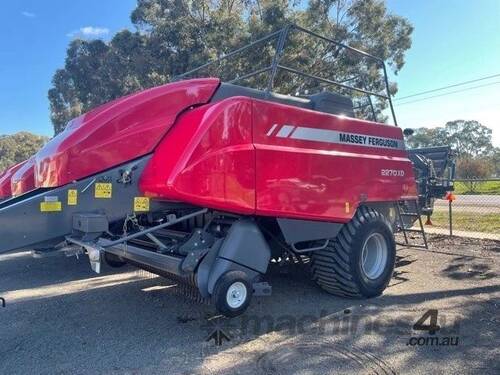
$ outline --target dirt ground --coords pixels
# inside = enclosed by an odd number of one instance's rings
[[[430,250],[399,249],[395,272],[390,286],[381,297],[368,300],[352,300],[330,296],[315,286],[303,273],[276,271],[268,278],[273,287],[273,297],[255,298],[246,314],[230,320],[216,317],[211,306],[197,303],[181,295],[183,289],[169,281],[130,267],[115,270],[106,268],[101,275],[92,274],[86,257],[33,259],[25,252],[0,255],[0,296],[6,300],[5,308],[0,307],[0,372],[5,374],[26,373],[59,374],[239,374],[500,374],[500,295],[499,272],[500,242],[432,236]],[[439,329],[432,334],[424,326],[430,323],[430,318],[423,322],[424,327],[412,327],[427,312],[430,317],[437,315]],[[221,346],[214,345],[218,336]]]

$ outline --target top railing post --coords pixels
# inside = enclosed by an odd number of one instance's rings
[[[395,126],[399,126],[398,125],[392,101],[391,96],[389,85],[389,82],[385,63],[382,59],[381,62],[383,69],[385,85],[386,87],[387,99],[389,102],[389,104],[391,111],[394,123]]]
[[[279,66],[279,62],[282,56],[285,43],[289,30],[294,26],[291,24],[289,24],[283,28],[280,33],[279,37],[277,41],[275,54],[272,61],[267,88],[266,90],[268,95],[270,94],[273,89],[274,84],[274,80]]]

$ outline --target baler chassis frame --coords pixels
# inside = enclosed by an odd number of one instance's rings
[[[123,262],[127,261],[141,268],[165,277],[177,280],[196,287],[202,297],[207,298],[212,294],[215,282],[221,275],[230,270],[244,271],[251,276],[253,291],[253,295],[269,296],[272,289],[268,283],[260,281],[259,275],[264,274],[268,264],[271,252],[261,236],[252,235],[260,245],[259,248],[263,261],[253,262],[247,258],[249,251],[241,252],[237,247],[231,246],[231,240],[239,238],[238,232],[231,238],[231,230],[221,238],[213,237],[206,231],[213,219],[209,219],[207,223],[201,228],[196,229],[186,236],[190,238],[181,246],[185,248],[183,254],[168,251],[167,247],[154,235],[156,231],[188,221],[204,215],[214,213],[214,218],[226,217],[228,215],[215,213],[206,208],[200,209],[194,207],[191,213],[178,217],[172,214],[166,216],[166,222],[138,230],[115,239],[100,236],[87,241],[84,233],[79,233],[65,237],[67,249],[71,250],[76,246],[86,251],[92,268],[96,273],[100,273],[103,259],[105,254],[111,254]],[[243,226],[245,232],[249,229],[259,232],[257,225],[251,219],[234,216],[234,227]],[[145,235],[158,247],[157,251],[147,249],[130,242]],[[228,251],[223,251],[226,239],[232,249]],[[197,242],[196,238],[205,239]]]
[[[95,272],[100,273],[100,264],[102,252],[108,251],[113,254],[118,256],[122,255],[116,250],[112,249],[120,245],[125,245],[125,253],[127,248],[127,242],[142,236],[147,236],[156,244],[161,248],[163,244],[158,238],[154,236],[153,232],[166,228],[204,214],[209,210],[205,208],[188,214],[178,218],[173,215],[167,215],[167,221],[158,225],[139,230],[114,240],[104,239],[100,239],[97,241],[86,241],[80,238],[76,238],[73,236],[66,236],[66,240],[67,242],[81,247],[87,250],[92,268]],[[156,254],[166,257],[168,256],[161,254]],[[148,253],[153,254],[153,252],[148,251]]]

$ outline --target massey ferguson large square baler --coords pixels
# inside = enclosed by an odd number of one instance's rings
[[[451,164],[447,147],[407,152],[401,128],[378,122],[374,100],[387,100],[394,119],[384,62],[380,59],[296,26],[289,26],[236,51],[176,78],[174,82],[117,99],[70,121],[65,129],[30,159],[5,171],[0,180],[0,252],[29,248],[37,256],[59,253],[69,255],[88,254],[92,268],[99,273],[103,261],[114,268],[128,263],[151,272],[190,284],[205,298],[211,298],[218,310],[228,316],[238,315],[246,309],[253,295],[270,295],[271,289],[265,278],[270,265],[301,260],[308,264],[313,278],[326,292],[347,297],[373,297],[381,294],[389,283],[394,267],[396,246],[394,233],[401,229],[408,245],[407,233],[423,213],[430,215],[434,198],[441,197],[452,187],[444,176]],[[385,79],[382,93],[350,85],[352,80],[337,81],[284,65],[287,42],[299,33],[316,38],[336,51],[344,51],[368,60],[381,70]],[[255,50],[258,43],[277,41],[270,66],[236,75],[230,82],[214,78],[186,79],[203,73],[203,69],[229,62],[237,54]],[[315,90],[283,93],[277,80],[278,72],[286,72],[312,84]],[[265,83],[265,88],[252,88],[236,82],[248,82],[253,77]],[[355,118],[369,108],[372,119]],[[353,104],[362,97],[366,104]],[[348,90],[356,93],[351,97],[344,95]]]

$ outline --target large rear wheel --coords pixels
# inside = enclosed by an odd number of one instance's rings
[[[392,276],[395,260],[395,243],[390,224],[386,218],[376,210],[365,207],[360,207],[351,221],[345,225],[335,239],[332,239],[325,249],[313,252],[311,257],[313,278],[321,288],[332,294],[349,297],[371,297],[380,295],[388,285]]]

